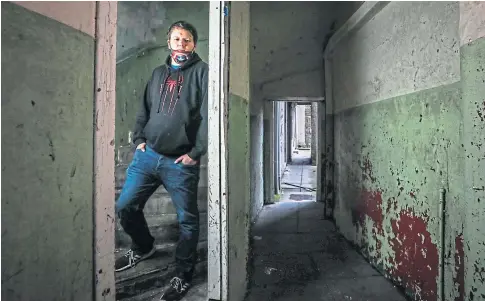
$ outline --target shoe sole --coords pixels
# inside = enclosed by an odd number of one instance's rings
[[[117,269],[115,269],[115,272],[120,272],[134,267],[139,263],[149,258],[155,254],[156,250],[155,246],[150,252],[145,255],[144,255],[135,263],[131,265],[125,266],[121,268]]]

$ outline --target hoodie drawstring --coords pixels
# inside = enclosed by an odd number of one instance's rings
[[[171,100],[168,111],[169,114],[172,115],[175,109],[177,103],[180,97],[180,93],[181,87],[180,82],[181,80],[180,69],[178,69],[176,75],[176,81],[175,90],[172,95],[176,93],[177,93],[174,104],[173,105],[173,109],[172,106],[172,98]],[[170,113],[170,107],[172,110]]]
[[[157,113],[160,113],[160,109],[162,102],[163,92],[164,94],[166,84],[168,80],[170,77],[170,68],[168,68],[167,71],[168,72],[166,77],[164,78],[162,82],[162,86],[160,92],[160,99],[158,108]]]
[[[181,84],[182,77],[180,69],[178,69],[175,77],[176,79],[175,87],[171,86],[176,90],[172,92],[172,96],[171,99],[167,113],[173,114],[173,112],[177,103],[180,98],[182,85]],[[157,113],[160,113],[161,108],[163,113],[163,108],[166,96],[166,94],[164,98],[164,93],[166,89],[167,83],[170,79],[171,75],[170,70],[172,69],[168,68],[168,73],[167,75],[162,82],[162,86],[160,92],[160,99],[158,108]],[[173,97],[175,93],[177,94],[175,100],[173,104],[173,109],[172,106],[173,98]],[[171,113],[169,112],[172,107],[172,112]],[[168,94],[168,89],[167,92]]]

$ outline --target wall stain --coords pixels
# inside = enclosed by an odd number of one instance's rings
[[[464,253],[463,234],[459,234],[455,239],[455,254],[454,258],[455,262],[455,275],[454,280],[455,286],[458,286],[458,296],[455,297],[455,301],[465,301],[465,290],[464,292],[465,284],[465,279],[464,262],[465,256],[464,258]]]
[[[356,207],[352,211],[352,219],[353,223],[356,227],[356,229],[362,231],[362,245],[368,245],[369,242],[366,241],[364,231],[368,226],[372,226],[372,230],[373,242],[375,242],[375,249],[373,246],[369,246],[369,251],[375,251],[377,259],[382,257],[381,256],[382,241],[376,235],[384,236],[383,224],[382,195],[381,191],[369,191],[364,188],[361,192],[359,200]],[[369,217],[373,221],[373,225],[366,225],[366,217]]]
[[[49,143],[50,151],[49,157],[51,157],[51,160],[54,161],[55,161],[55,157],[56,158],[54,149],[53,140],[52,140],[50,132],[49,131],[46,135],[48,139]]]
[[[437,246],[431,240],[431,236],[427,229],[427,222],[407,209],[401,211],[398,219],[391,220],[392,229],[395,237],[389,241],[391,246],[394,251],[394,258],[389,258],[392,265],[389,271],[392,275],[401,285],[414,294],[416,300],[437,300],[437,284],[439,255]]]

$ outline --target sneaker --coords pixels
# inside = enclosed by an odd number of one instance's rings
[[[124,255],[116,260],[115,263],[115,271],[117,272],[125,270],[133,267],[141,261],[142,261],[152,256],[156,251],[155,247],[154,247],[147,253],[142,253],[138,251],[135,251],[131,249]]]
[[[171,280],[169,288],[164,292],[160,299],[162,301],[173,301],[180,300],[187,292],[191,284],[182,277],[175,277]]]

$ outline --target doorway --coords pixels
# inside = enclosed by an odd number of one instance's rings
[[[272,184],[273,202],[286,201],[320,201],[319,194],[322,190],[317,183],[322,183],[320,170],[322,169],[321,151],[323,150],[324,139],[317,139],[321,136],[322,130],[320,126],[323,114],[324,98],[320,97],[311,98],[307,97],[281,97],[267,100],[273,104],[273,126],[272,148],[271,152],[274,159],[271,167],[273,171]],[[265,147],[272,147],[268,143]]]
[[[249,248],[249,196],[250,192],[249,139],[250,132],[249,121],[249,44],[249,2],[221,2],[191,3],[183,9],[184,2],[136,2],[118,3],[118,45],[126,48],[130,44],[132,49],[126,49],[117,61],[116,137],[115,148],[117,169],[116,186],[118,193],[122,186],[125,171],[133,156],[134,146],[130,145],[132,138],[129,121],[134,122],[133,114],[139,106],[131,100],[140,98],[144,86],[154,67],[162,64],[168,54],[164,26],[180,19],[189,19],[187,12],[206,14],[193,19],[193,25],[199,29],[198,54],[209,64],[208,111],[208,125],[209,131],[207,155],[201,160],[201,178],[199,184],[199,210],[202,214],[200,219],[199,262],[196,268],[196,277],[201,276],[202,281],[197,289],[192,288],[188,294],[196,294],[196,300],[242,300],[246,292],[246,272]],[[157,255],[151,260],[143,261],[133,269],[116,275],[116,290],[117,300],[124,299],[129,300],[143,293],[148,298],[158,295],[157,289],[167,285],[174,271],[173,254],[178,232],[176,219],[166,191],[161,187],[152,196],[145,208],[147,223],[158,239]],[[129,248],[129,241],[116,220],[117,229],[113,234],[116,239],[117,256],[122,256],[124,249]],[[239,59],[232,62],[229,71],[228,62],[229,53]],[[164,20],[150,20],[153,15],[162,16]],[[134,18],[141,21],[135,25],[143,28],[132,28]],[[229,36],[239,37],[229,43]],[[144,38],[140,43],[135,43],[137,38]],[[186,12],[181,17],[180,11]],[[109,266],[110,275],[113,269]],[[171,8],[173,13],[168,13]]]
[[[134,157],[133,133],[134,125],[146,85],[156,67],[163,65],[170,52],[167,46],[167,32],[170,25],[179,20],[185,20],[196,28],[198,35],[196,46],[196,52],[204,62],[209,63],[209,2],[203,2],[134,2],[118,2],[117,22],[116,77],[116,125],[114,141],[115,155],[115,192],[113,198],[117,200],[125,181],[127,169]],[[180,232],[175,208],[171,196],[161,184],[145,204],[143,211],[150,233],[154,238],[156,251],[153,256],[139,263],[134,267],[115,273],[116,291],[117,300],[129,299],[144,293],[161,294],[161,290],[167,285],[175,274],[174,255]],[[208,224],[207,220],[208,196],[207,155],[200,157],[200,178],[198,183],[197,202],[199,214],[199,226],[198,259],[193,286],[187,295],[200,294],[200,290],[207,292],[207,272]],[[116,216],[114,236],[116,258],[123,256],[131,246],[131,241]]]

